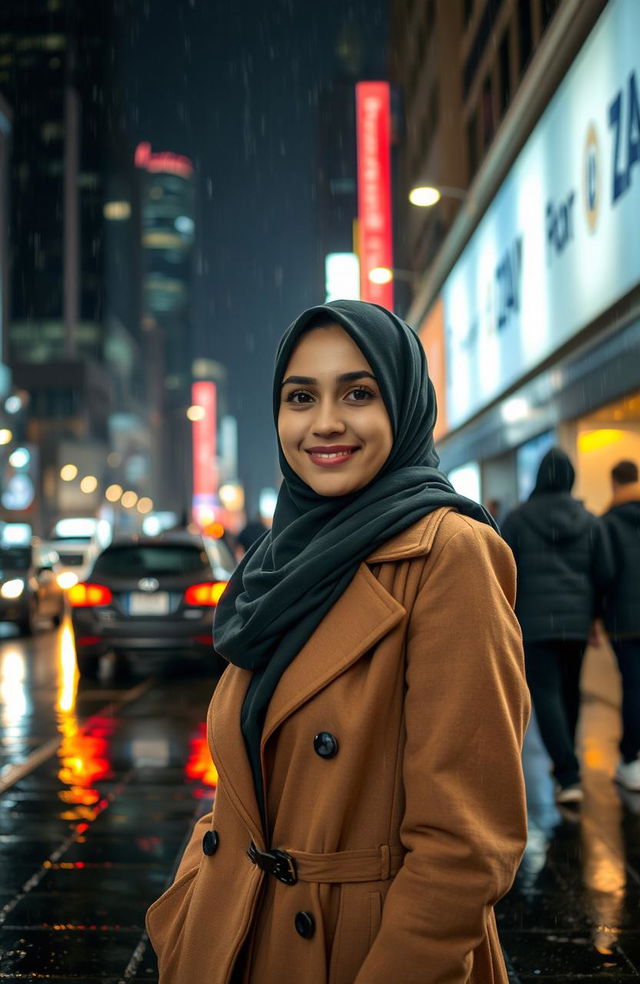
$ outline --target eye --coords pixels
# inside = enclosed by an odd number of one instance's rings
[[[285,398],[285,402],[299,405],[306,404],[312,401],[313,398],[309,392],[304,390],[295,390],[288,393]]]
[[[375,398],[375,393],[367,387],[359,386],[349,391],[350,392],[346,395],[355,402],[364,402]]]

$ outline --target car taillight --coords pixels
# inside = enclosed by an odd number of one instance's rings
[[[72,607],[98,607],[107,605],[112,602],[112,591],[107,587],[102,585],[83,582],[79,582],[71,587],[68,591],[67,596]]]
[[[228,582],[206,582],[190,586],[185,592],[184,599],[185,604],[195,606],[209,606],[213,607],[217,606],[219,600],[226,587]]]

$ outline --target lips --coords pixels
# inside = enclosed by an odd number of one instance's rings
[[[315,464],[322,467],[333,467],[347,462],[359,448],[356,446],[343,446],[335,445],[333,446],[317,446],[305,449],[311,461]]]

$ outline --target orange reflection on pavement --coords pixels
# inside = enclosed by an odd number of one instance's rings
[[[211,758],[207,742],[206,731],[206,724],[203,722],[198,725],[198,734],[189,741],[190,752],[185,769],[188,778],[198,780],[203,784],[213,787],[217,786],[218,778],[217,770]]]
[[[58,694],[56,704],[56,711],[62,715],[67,715],[75,711],[79,675],[77,670],[75,645],[72,631],[66,623],[59,636],[58,663]]]

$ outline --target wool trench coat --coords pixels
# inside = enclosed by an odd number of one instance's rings
[[[520,749],[529,711],[519,627],[514,616],[515,570],[510,550],[492,529],[446,508],[431,513],[373,553],[282,676],[267,711],[261,743],[268,829],[263,831],[239,718],[251,672],[230,665],[218,684],[208,713],[208,737],[219,780],[213,811],[197,823],[172,885],[147,913],[147,929],[159,961],[161,984],[432,984],[502,984],[507,981],[492,907],[511,886],[526,840],[526,815]],[[252,842],[260,850],[279,849],[295,860],[297,882],[287,885],[252,862],[247,853]]]

